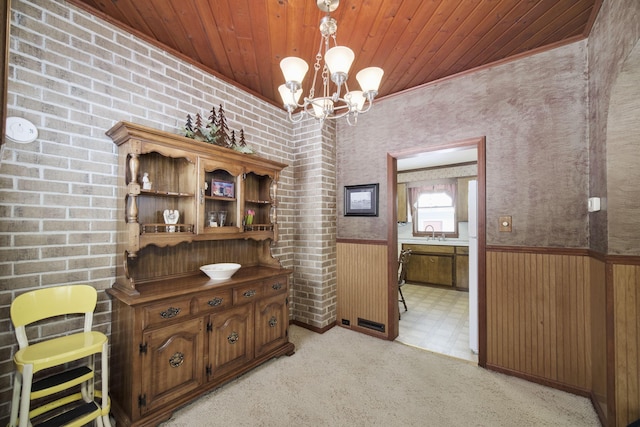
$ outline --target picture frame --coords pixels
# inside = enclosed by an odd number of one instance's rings
[[[344,216],[378,216],[379,196],[379,183],[369,184],[345,186],[344,189]]]
[[[235,187],[233,182],[218,180],[213,178],[211,188],[211,196],[230,198],[235,198]]]

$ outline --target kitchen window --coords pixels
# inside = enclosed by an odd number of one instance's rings
[[[440,183],[435,183],[410,187],[409,191],[410,205],[412,208],[410,213],[414,236],[457,237],[456,204],[457,180]]]

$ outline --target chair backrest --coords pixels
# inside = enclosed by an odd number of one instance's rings
[[[20,348],[28,347],[28,342],[25,331],[26,326],[37,321],[58,316],[73,314],[85,314],[84,331],[89,332],[92,327],[93,313],[97,303],[97,290],[90,285],[65,285],[39,289],[27,292],[16,297],[11,305],[10,313]]]
[[[412,252],[410,249],[401,250],[399,257],[399,269],[398,284],[404,284],[406,277],[406,264],[408,263],[410,256]]]

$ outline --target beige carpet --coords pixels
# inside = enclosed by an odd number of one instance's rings
[[[566,393],[518,379],[479,368],[470,363],[401,344],[377,339],[336,326],[322,335],[292,325],[289,336],[296,346],[296,355],[272,360],[177,411],[163,427],[239,426],[482,426],[600,426],[599,421],[588,399]]]

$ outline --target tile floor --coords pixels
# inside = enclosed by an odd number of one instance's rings
[[[405,312],[401,302],[400,307],[401,319],[399,325],[399,334],[397,341],[420,348],[477,363],[479,357],[469,349],[468,318],[468,293],[449,289],[410,284],[405,284],[402,289],[409,310]]]

